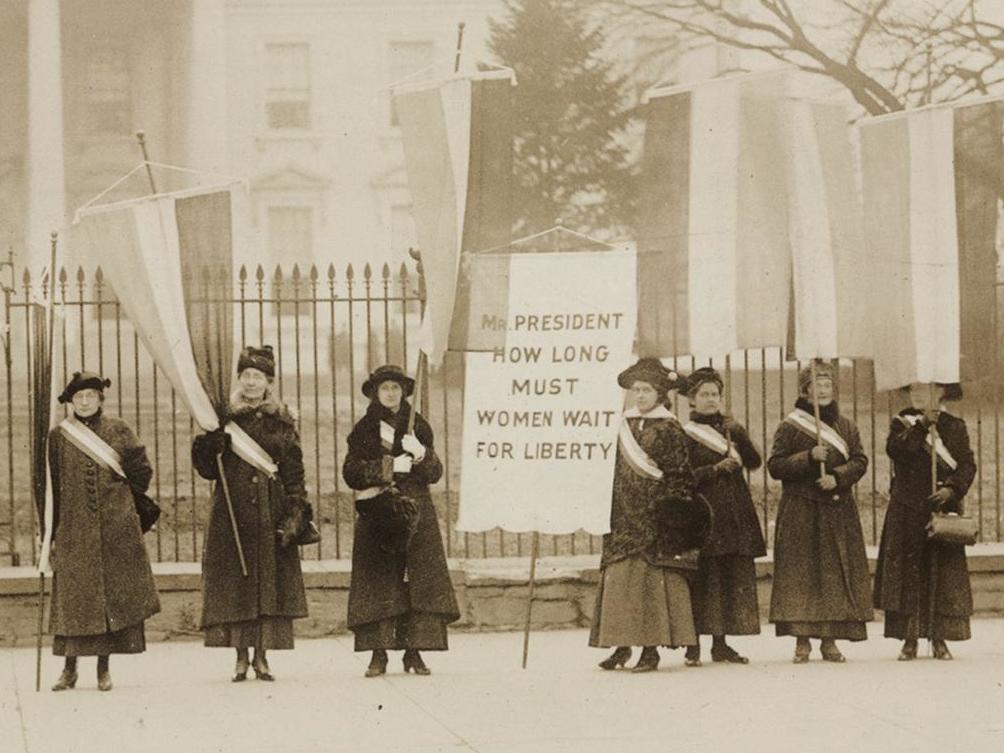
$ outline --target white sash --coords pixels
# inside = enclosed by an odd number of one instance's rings
[[[269,478],[274,479],[278,471],[278,467],[271,456],[249,435],[232,420],[225,425],[224,430],[231,438],[231,448],[237,456],[253,467],[265,473]]]
[[[709,449],[721,455],[726,455],[741,463],[741,458],[735,446],[711,426],[690,421],[683,425],[683,429],[688,436]]]
[[[392,449],[394,443],[395,431],[394,427],[381,419],[380,424],[380,434],[381,442],[385,449],[390,450]]]
[[[124,470],[121,465],[121,459],[119,453],[92,430],[73,415],[64,419],[59,425],[60,431],[67,440],[100,466],[115,473],[123,479],[127,478]]]
[[[801,409],[796,408],[784,420],[814,438],[816,437],[816,424],[814,416]],[[820,421],[820,433],[821,439],[839,452],[845,460],[849,460],[849,449],[844,439],[832,427]]]
[[[624,412],[618,435],[619,443],[624,458],[635,473],[644,478],[659,480],[663,478],[663,473],[640,445],[634,436],[628,423],[628,418],[655,419],[677,419],[665,406],[658,406],[644,415],[634,407]]]
[[[939,458],[953,471],[957,469],[957,462],[938,435],[935,447],[936,452]],[[921,416],[908,414],[906,415],[898,415],[897,418],[911,427],[916,425],[920,420]],[[925,438],[927,451],[930,452],[932,441],[931,432],[927,430]]]

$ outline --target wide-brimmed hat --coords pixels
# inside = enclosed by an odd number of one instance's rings
[[[704,383],[715,383],[718,387],[720,392],[724,390],[724,381],[718,371],[711,367],[704,367],[697,369],[685,378],[685,384],[684,388],[687,395],[692,395],[696,393]]]
[[[636,381],[643,381],[664,392],[681,388],[683,381],[678,373],[668,369],[656,358],[643,358],[620,373],[617,379],[619,385],[624,389],[630,389]]]
[[[405,397],[411,396],[414,390],[415,382],[400,366],[389,364],[378,367],[372,372],[361,388],[364,396],[371,399],[379,385],[386,381],[397,381],[401,386]]]
[[[98,373],[87,371],[74,372],[71,379],[57,399],[61,403],[67,403],[71,401],[74,394],[84,389],[94,389],[101,391],[111,386],[111,379],[102,378]]]
[[[259,348],[253,346],[249,346],[242,349],[238,359],[237,372],[239,374],[247,368],[254,368],[269,377],[274,377],[275,373],[275,360],[272,347],[269,345],[264,345]]]
[[[836,383],[838,379],[838,375],[836,370],[830,362],[818,359],[815,363],[815,375],[816,379],[827,378]],[[807,395],[809,385],[811,384],[813,375],[813,368],[811,364],[802,368],[798,375],[798,389],[800,395]]]

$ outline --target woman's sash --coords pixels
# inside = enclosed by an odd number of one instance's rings
[[[814,416],[798,407],[785,417],[785,422],[791,425],[815,439],[817,435],[817,426]],[[820,422],[819,426],[821,439],[841,454],[845,460],[849,460],[850,454],[847,444],[843,437],[827,424]]]
[[[730,457],[741,463],[741,458],[735,446],[711,426],[690,421],[682,426],[688,436],[707,448],[721,455]]]
[[[101,467],[112,472],[123,479],[127,478],[121,463],[121,457],[117,451],[85,424],[72,415],[60,422],[59,427],[61,434],[74,446]]]
[[[264,473],[271,479],[275,478],[279,469],[271,456],[244,430],[234,422],[230,420],[223,429],[231,438],[231,449],[239,458],[258,470]]]
[[[628,418],[655,419],[671,419],[675,420],[675,416],[662,405],[644,414],[633,408],[625,412],[618,434],[619,445],[623,456],[634,472],[641,477],[652,480],[660,480],[664,477],[662,471],[640,445],[632,432],[628,422]]]
[[[925,447],[929,455],[933,445],[938,456],[952,471],[957,470],[957,461],[944,444],[939,435],[935,443],[932,443],[931,431],[927,431],[925,438]],[[895,417],[908,426],[913,428],[920,420],[920,416],[907,414]]]

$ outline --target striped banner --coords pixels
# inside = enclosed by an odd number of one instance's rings
[[[495,71],[398,89],[394,95],[394,105],[400,121],[416,229],[423,260],[433,347],[430,357],[437,364],[446,348],[464,350],[469,316],[462,314],[452,328],[461,254],[487,250],[509,243],[512,220],[512,74],[508,71]],[[468,302],[471,296],[461,294],[460,299]]]
[[[994,285],[997,275],[998,198],[1004,188],[1003,102],[998,100],[954,107],[938,107],[874,118],[861,123],[864,223],[871,283],[869,315],[883,326],[874,328],[877,389],[890,389],[916,382],[959,382],[990,374],[994,349]]]
[[[691,88],[656,91],[649,100],[643,158],[643,184],[638,265],[640,352],[646,355],[716,357],[740,349],[787,345],[800,356],[871,355],[869,328],[861,309],[864,294],[854,278],[862,262],[860,215],[845,107],[801,98],[790,70],[708,81]]]

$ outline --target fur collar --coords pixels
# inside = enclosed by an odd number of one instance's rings
[[[632,407],[626,410],[623,414],[625,418],[641,418],[646,420],[651,419],[672,419],[676,420],[676,416],[663,404],[659,404],[643,415],[636,407]]]
[[[820,419],[825,423],[831,426],[835,424],[840,415],[838,404],[835,400],[825,406],[820,406]],[[814,414],[814,410],[813,403],[808,398],[800,397],[796,400],[795,407],[800,409],[812,415]]]
[[[264,399],[258,405],[253,405],[246,401],[239,387],[231,395],[228,411],[229,417],[235,417],[260,411],[261,413],[272,416],[288,424],[295,424],[295,417],[290,409],[284,404],[279,402],[271,389],[266,391]]]

